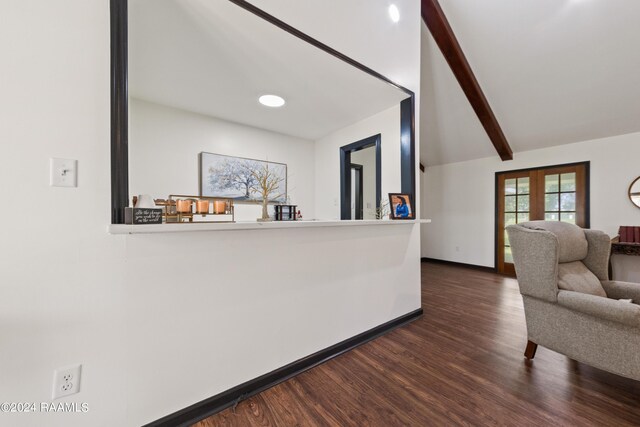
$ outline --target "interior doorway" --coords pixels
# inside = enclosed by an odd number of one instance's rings
[[[381,135],[378,134],[353,143],[340,148],[340,179],[341,219],[345,220],[354,219],[360,220],[365,219],[375,219],[377,212],[380,207],[381,195]]]

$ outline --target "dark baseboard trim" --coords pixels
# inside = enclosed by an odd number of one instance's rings
[[[482,266],[471,264],[461,263],[457,262],[424,257],[422,257],[421,260],[423,262],[429,262],[442,264],[461,267],[490,272],[495,273],[498,271],[493,267]]]
[[[197,422],[234,405],[241,401],[246,399],[325,362],[410,322],[420,317],[424,310],[420,308],[348,339],[277,369],[264,375],[249,381],[155,421],[145,425],[144,427],[160,427],[189,426]]]

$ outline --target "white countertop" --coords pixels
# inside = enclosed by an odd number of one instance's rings
[[[228,223],[185,223],[163,224],[139,225],[113,224],[108,226],[108,232],[112,234],[142,234],[184,232],[219,231],[252,230],[267,229],[301,228],[318,227],[370,226],[395,226],[410,225],[426,223],[431,223],[431,219],[423,219],[419,220],[312,220],[290,221],[255,222],[256,221]]]

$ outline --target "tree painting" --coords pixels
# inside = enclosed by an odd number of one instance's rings
[[[245,199],[250,199],[251,195],[250,189],[255,185],[256,181],[254,176],[251,171],[258,167],[258,162],[252,161],[245,161],[233,158],[226,158],[220,163],[214,166],[210,166],[208,171],[209,177],[209,186],[212,191],[224,191],[227,189],[232,189],[240,191]]]
[[[264,202],[264,190],[261,186],[266,185],[271,188],[267,195],[269,203],[286,202],[286,190],[287,168],[285,164],[227,156],[210,153],[201,153],[200,165],[201,169],[201,196],[233,198],[238,201]],[[264,182],[264,174],[268,171],[268,179]],[[262,184],[259,179],[263,179]]]

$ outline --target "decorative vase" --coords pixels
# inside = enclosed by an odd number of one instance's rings
[[[134,207],[137,208],[155,208],[155,203],[151,196],[144,194],[140,194],[142,195],[138,195],[136,203]]]

